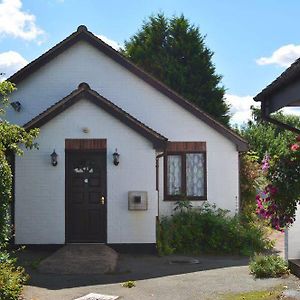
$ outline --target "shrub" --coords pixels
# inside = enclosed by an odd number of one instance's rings
[[[287,262],[282,258],[276,255],[255,255],[250,261],[249,267],[251,272],[255,277],[260,278],[275,277],[279,277],[284,275],[289,274],[289,271]]]
[[[251,255],[255,252],[262,251],[272,246],[269,239],[265,237],[265,228],[250,222],[245,222],[237,217],[232,217],[228,216],[228,210],[217,209],[215,205],[211,206],[206,204],[200,209],[193,209],[176,213],[172,216],[163,218],[160,223],[158,229],[158,250],[161,255],[165,255],[173,253],[189,254],[210,253],[227,253],[234,254]]]
[[[27,281],[28,277],[25,273],[24,269],[21,267],[17,267],[11,262],[0,262],[0,299],[3,300],[15,300],[20,299],[21,294],[22,292],[23,284]]]
[[[0,300],[11,300],[20,299],[23,284],[28,280],[28,276],[25,272],[24,268],[16,266],[17,260],[12,254],[15,254],[16,252],[9,253],[8,251],[2,248],[2,251],[0,248]],[[21,248],[17,250],[18,252],[24,248]]]

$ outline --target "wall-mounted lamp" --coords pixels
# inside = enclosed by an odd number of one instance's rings
[[[20,102],[18,101],[13,101],[15,102],[11,102],[11,105],[16,112],[20,112],[22,106]]]
[[[57,166],[58,163],[57,158],[58,160],[58,155],[55,151],[55,149],[54,149],[50,156],[51,158],[51,162],[52,166]]]
[[[116,148],[115,151],[113,154],[113,162],[115,166],[116,164],[116,167],[119,163],[119,159],[120,155],[117,150]]]

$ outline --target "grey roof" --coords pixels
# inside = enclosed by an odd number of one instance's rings
[[[267,97],[284,88],[295,80],[300,79],[300,58],[299,58],[278,77],[270,84],[254,97],[255,102],[256,101],[262,101]]]

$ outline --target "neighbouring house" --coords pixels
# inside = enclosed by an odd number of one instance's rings
[[[271,114],[276,111],[284,107],[300,107],[300,59],[298,59],[276,79],[256,96],[253,100],[261,102],[262,117],[266,120],[276,125],[299,134],[300,134],[300,129],[290,126],[272,118]],[[290,228],[286,232],[286,258],[290,260],[295,260],[300,259],[300,205],[298,205],[296,216],[296,220]],[[299,266],[299,273],[300,275],[300,264]]]
[[[218,122],[133,64],[81,25],[74,33],[9,78],[18,87],[11,96],[12,106],[6,115],[9,121],[22,125],[27,129],[40,127],[40,135],[37,140],[40,149],[27,151],[22,157],[15,157],[14,204],[15,244],[26,244],[106,243],[117,248],[130,247],[153,249],[156,242],[156,222],[158,216],[173,214],[174,202],[185,197],[191,200],[194,206],[199,206],[208,201],[235,214],[239,209],[239,153],[247,150],[247,144],[241,137]]]

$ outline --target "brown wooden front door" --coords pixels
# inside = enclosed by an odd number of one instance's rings
[[[106,199],[106,151],[97,152],[77,151],[67,151],[66,156],[66,241],[68,243],[102,243],[106,242],[106,214],[107,208]]]

